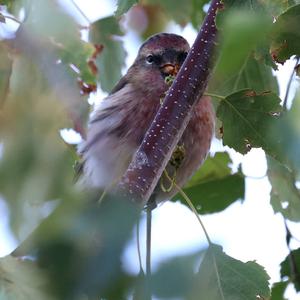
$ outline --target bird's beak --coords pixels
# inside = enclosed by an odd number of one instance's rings
[[[161,68],[162,72],[166,75],[169,75],[176,76],[178,72],[180,67],[178,66],[180,65],[176,64],[166,63],[168,64],[164,64]]]

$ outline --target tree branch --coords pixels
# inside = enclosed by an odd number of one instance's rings
[[[217,31],[215,22],[217,10],[222,7],[221,0],[212,0],[209,10],[196,39],[189,53],[176,78],[170,88],[153,122],[147,132],[144,139],[117,188],[117,192],[124,194],[130,199],[142,205],[146,204],[152,193],[170,158],[190,119],[192,111],[198,100],[204,93],[211,70],[211,61],[212,55],[215,45]]]

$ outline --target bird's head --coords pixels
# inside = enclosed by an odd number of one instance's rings
[[[140,48],[136,59],[128,72],[132,82],[148,93],[154,92],[157,93],[163,93],[167,90],[168,86],[165,81],[165,78],[169,75],[175,76],[185,59],[190,48],[188,42],[182,37],[176,34],[160,33],[147,39]]]

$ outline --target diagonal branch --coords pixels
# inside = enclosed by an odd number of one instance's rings
[[[190,119],[192,111],[198,100],[204,93],[211,70],[211,60],[215,45],[217,31],[215,19],[217,11],[222,5],[220,0],[212,0],[209,10],[198,35],[188,55],[177,76],[169,90],[166,97],[153,122],[147,132],[143,141],[117,187],[118,192],[125,194],[128,198],[142,205],[146,204],[156,185],[187,125]]]

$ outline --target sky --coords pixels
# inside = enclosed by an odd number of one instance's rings
[[[212,146],[212,152],[228,150],[236,166],[241,163],[244,174],[248,176],[246,180],[246,195],[244,203],[238,202],[234,203],[223,212],[201,217],[213,242],[223,245],[223,250],[229,255],[244,262],[249,261],[255,261],[264,266],[271,278],[271,282],[279,281],[279,265],[289,252],[285,244],[285,230],[283,218],[278,214],[274,214],[270,202],[269,194],[271,187],[266,176],[267,167],[264,152],[260,149],[252,149],[247,155],[243,156],[230,149],[224,147],[216,139]],[[164,260],[175,255],[181,255],[194,252],[201,249],[207,245],[204,234],[196,218],[190,210],[178,202],[166,202],[153,212],[152,247],[152,261],[154,270]],[[81,9],[91,22],[99,18],[111,15],[115,9],[114,2],[107,0],[96,1],[92,0],[77,0],[76,3]],[[0,198],[0,257],[8,254],[14,247],[16,242],[9,233],[8,226],[7,209],[4,203]],[[126,270],[133,273],[138,272],[136,237],[134,233],[132,239],[128,244],[123,256]],[[128,67],[134,59],[141,42],[135,33],[131,32],[123,38],[128,54],[126,61]],[[279,81],[281,98],[283,99],[290,74],[294,65],[294,61],[289,61],[284,66],[280,66],[276,74]],[[179,26],[172,24],[166,30],[183,35],[191,44],[197,34],[189,25],[182,30]],[[84,24],[87,23],[70,0],[60,0],[61,3],[67,7],[70,12]],[[143,218],[140,227],[142,252],[145,252],[145,218]],[[288,222],[292,233],[300,239],[300,224]],[[290,286],[287,291],[286,296],[289,300],[296,300],[300,298]],[[66,139],[74,141],[77,137],[69,133],[64,133]],[[105,94],[100,91],[91,100],[103,98]],[[300,247],[300,242],[292,241],[292,248]]]

